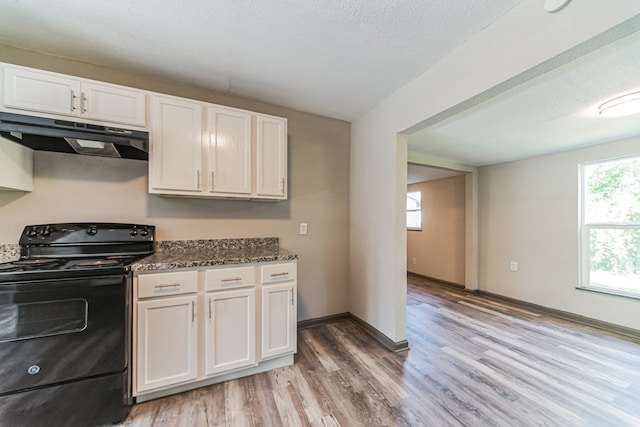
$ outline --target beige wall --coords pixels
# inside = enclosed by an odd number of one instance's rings
[[[253,202],[160,197],[147,194],[147,163],[141,161],[78,156],[58,153],[36,152],[34,159],[34,191],[30,193],[0,191],[0,243],[16,243],[22,228],[29,224],[74,221],[108,221],[156,224],[158,240],[274,236],[280,238],[281,245],[299,255],[299,319],[304,320],[349,311],[347,293],[349,225],[349,156],[350,124],[345,122],[170,82],[146,76],[140,76],[16,49],[0,45],[0,61],[33,67],[251,110],[288,118],[289,160],[289,200],[282,202]],[[298,234],[300,222],[307,222],[309,233],[306,237]]]
[[[407,271],[465,286],[465,175],[458,176],[409,185],[407,191],[422,191],[422,230],[418,231],[412,230],[407,231]]]
[[[640,137],[577,150],[520,161],[480,168],[479,178],[480,218],[480,286],[481,290],[588,317],[640,330],[640,317],[638,313],[640,301],[587,291],[577,290],[579,269],[578,242],[579,229],[578,210],[579,191],[578,186],[578,164],[584,162],[618,157],[639,153]],[[518,272],[509,271],[509,261],[518,261]]]

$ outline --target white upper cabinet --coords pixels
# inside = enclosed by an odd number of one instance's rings
[[[7,67],[4,70],[4,106],[19,109],[65,115],[78,115],[78,97],[80,93],[80,80],[42,71],[32,71],[20,68]]]
[[[154,95],[153,102],[149,193],[180,196],[243,199],[283,200],[287,198],[287,119],[254,113],[248,111],[180,98]]]
[[[209,107],[208,122],[209,146],[209,191],[226,196],[236,194],[244,197],[251,195],[251,114],[245,111],[221,107]]]
[[[146,122],[145,117],[145,96],[144,92],[118,87],[117,86],[91,82],[83,82],[81,88],[81,113],[86,116],[98,120],[108,122],[129,124],[141,126],[145,126]]]
[[[256,195],[265,198],[282,199],[286,199],[287,189],[286,175],[287,169],[287,123],[286,119],[277,117],[262,115],[256,115],[256,131],[257,135],[256,142],[257,159],[256,166]]]
[[[151,193],[169,194],[202,193],[202,121],[203,109],[202,104],[179,98],[160,96],[153,96],[153,117],[150,148],[150,172],[149,189]]]
[[[3,102],[4,109],[16,109],[23,110],[28,113],[39,112],[57,115],[79,117],[117,124],[126,124],[140,126],[146,126],[146,95],[144,91],[55,73],[22,67],[5,65],[4,69]]]

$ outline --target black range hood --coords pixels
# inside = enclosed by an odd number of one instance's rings
[[[35,150],[59,152],[86,155],[144,160],[148,160],[149,133],[144,131],[117,128],[108,126],[81,123],[63,120],[0,112],[0,135],[7,139]]]

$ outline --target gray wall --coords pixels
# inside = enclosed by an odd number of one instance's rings
[[[612,158],[639,153],[640,137],[552,155],[480,168],[479,179],[480,255],[480,289],[486,291],[548,307],[640,330],[639,301],[625,298],[575,289],[578,284],[579,261],[578,254],[578,165],[582,162]],[[518,262],[518,272],[511,272],[508,265],[511,260]]]
[[[22,228],[29,224],[74,221],[107,221],[156,224],[158,240],[279,236],[282,246],[298,254],[299,321],[349,311],[347,298],[349,223],[349,167],[350,123],[297,111],[146,76],[141,76],[17,49],[0,44],[0,60],[6,62],[241,108],[288,118],[289,160],[289,200],[282,202],[253,202],[160,197],[147,194],[147,163],[133,160],[112,159],[43,152],[36,152],[34,159],[34,191],[30,193],[0,191],[0,243],[16,243]],[[303,237],[298,234],[300,222],[308,222],[309,234]]]

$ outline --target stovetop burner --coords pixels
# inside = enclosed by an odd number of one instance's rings
[[[13,264],[20,266],[38,266],[58,263],[62,260],[47,258],[35,258],[33,259],[21,259],[13,262]]]
[[[121,263],[120,259],[91,259],[89,260],[85,260],[75,263],[73,267],[91,267],[112,266],[118,265]],[[127,257],[125,258],[120,258],[122,259],[131,258]]]

